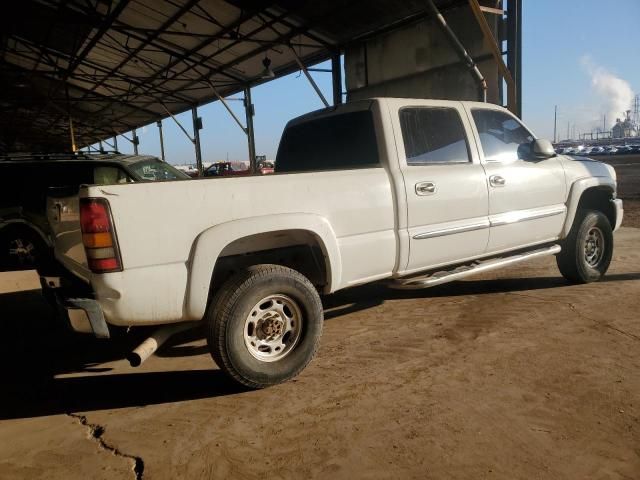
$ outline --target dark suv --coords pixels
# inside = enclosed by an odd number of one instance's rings
[[[51,240],[46,211],[46,197],[57,189],[63,189],[71,195],[83,184],[109,185],[119,183],[191,179],[187,175],[168,164],[152,156],[113,154],[20,154],[0,155],[0,271],[38,268],[52,260]]]

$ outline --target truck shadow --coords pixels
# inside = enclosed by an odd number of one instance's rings
[[[323,298],[323,305],[325,309],[325,321],[378,306],[389,300],[414,299],[464,296],[552,289],[564,288],[574,286],[561,277],[532,277],[530,278],[507,278],[457,281],[421,290],[395,290],[383,282],[369,284],[344,290]],[[640,280],[640,273],[607,274],[601,283]]]
[[[0,392],[0,419],[28,418],[49,415],[160,404],[238,394],[244,391],[217,369],[156,372],[110,373],[111,368],[105,367],[105,363],[120,359],[144,338],[147,332],[143,331],[107,342],[72,334],[56,323],[53,313],[37,290],[0,294]],[[326,320],[333,320],[349,314],[374,308],[389,300],[430,298],[564,288],[570,285],[558,276],[491,280],[473,280],[448,284],[425,290],[409,291],[392,290],[387,285],[379,283],[348,289],[323,298]],[[165,357],[183,357],[208,353],[206,345],[191,343],[204,337],[202,330],[197,329],[175,336],[157,355]],[[610,274],[602,282],[612,282],[640,280],[640,273]]]
[[[123,373],[112,374],[105,363],[121,359],[148,334],[148,330],[122,336],[111,341],[100,341],[84,335],[75,335],[56,322],[55,316],[38,289],[4,294],[0,294],[0,380],[0,419],[30,418],[72,412],[140,406],[236,394],[243,391],[212,364],[212,369],[203,370]],[[206,347],[193,347],[183,344],[203,337],[201,331],[195,330],[175,337],[162,351],[163,356],[185,356],[203,353]]]

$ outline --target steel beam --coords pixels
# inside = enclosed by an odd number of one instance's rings
[[[162,161],[166,161],[165,156],[164,144],[163,133],[162,121],[158,120],[156,123],[159,131],[159,136],[161,153],[161,157]]]
[[[138,155],[138,149],[139,139],[136,132],[136,128],[132,129],[132,142],[134,150],[134,154],[137,155]]]
[[[89,53],[111,27],[129,3],[129,0],[120,0],[113,10],[109,13],[107,18],[103,21],[101,26],[91,39],[73,60],[67,68],[67,76],[73,72],[77,66],[81,64]]]
[[[340,54],[335,54],[337,55],[333,55],[331,60],[332,64],[331,72],[332,74],[333,104],[336,105],[342,104],[342,68]]]
[[[165,103],[160,103],[160,104],[168,115],[172,118],[172,119],[187,137],[191,142],[195,144],[195,138],[192,138],[184,127],[171,112],[164,104]]]
[[[509,70],[514,78],[516,94],[516,102],[515,113],[518,117],[522,117],[522,54],[522,0],[508,0],[507,5],[507,65]]]
[[[192,109],[192,113],[193,127],[194,137],[193,141],[195,150],[196,158],[196,164],[199,176],[203,176],[203,169],[200,138],[199,131],[201,127],[200,119],[198,117],[197,107],[195,105]]]
[[[311,85],[323,103],[325,107],[330,107],[328,102],[322,93],[320,89],[308,71],[307,68],[297,54],[294,48],[290,46],[290,49],[294,56],[294,58],[299,67],[304,74]]]
[[[502,55],[502,51],[495,38],[481,8],[477,0],[468,0],[469,5],[480,27],[486,42],[487,43],[497,65],[499,71],[507,85],[507,107],[514,114],[518,114],[517,108],[516,87],[514,79],[510,71],[505,64]]]
[[[427,9],[433,18],[440,26],[442,30],[448,38],[449,42],[456,52],[461,60],[466,64],[479,86],[480,96],[483,102],[487,102],[487,89],[488,89],[486,80],[480,71],[477,65],[457,36],[450,27],[432,0],[426,0]]]
[[[246,117],[246,125],[247,123],[246,132],[248,141],[249,163],[250,174],[256,174],[256,157],[255,142],[253,121],[253,117],[255,113],[251,97],[251,88],[247,86],[244,91],[244,95],[245,99],[244,102]]]
[[[243,131],[246,134],[248,134],[248,129],[243,126],[239,118],[235,114],[230,107],[225,98],[220,95],[218,91],[210,80],[207,80],[207,83],[210,87],[214,94],[222,104],[234,120]]]

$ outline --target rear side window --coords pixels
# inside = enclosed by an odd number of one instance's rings
[[[377,144],[372,114],[369,110],[365,110],[340,114],[316,119],[286,128],[280,143],[277,155],[275,168],[275,172],[296,172],[363,168],[379,166],[379,160]]]
[[[519,122],[512,116],[500,111],[484,109],[472,109],[472,115],[477,128],[486,161],[492,161],[510,162],[518,160],[518,148],[521,144],[533,142],[534,136]]]
[[[97,185],[111,185],[132,182],[132,179],[120,168],[113,166],[96,166],[94,169],[94,179],[93,183]]]
[[[408,165],[418,165],[444,163],[469,163],[470,159],[466,135],[461,119],[457,110],[450,108],[440,108],[418,107],[416,108],[403,108],[400,112],[400,120],[403,139]]]

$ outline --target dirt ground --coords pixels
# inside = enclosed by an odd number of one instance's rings
[[[216,369],[198,332],[179,337],[138,369],[131,369],[121,357],[141,336],[108,343],[71,336],[57,328],[39,292],[33,272],[0,273],[0,479],[163,479],[274,478],[593,479],[640,479],[640,229],[627,226],[640,216],[627,199],[640,203],[640,185],[619,178],[627,219],[617,234],[614,261],[604,282],[572,287],[561,278],[551,258],[419,292],[397,292],[378,284],[350,289],[324,299],[326,310],[325,332],[317,359],[293,382],[261,391],[245,391],[234,386]],[[626,176],[635,168],[617,164],[618,173]]]
[[[604,157],[600,157],[603,161],[612,165],[616,170],[618,178],[618,196],[623,199],[625,211],[624,222],[625,226],[640,228],[640,155],[624,155],[626,156]]]

